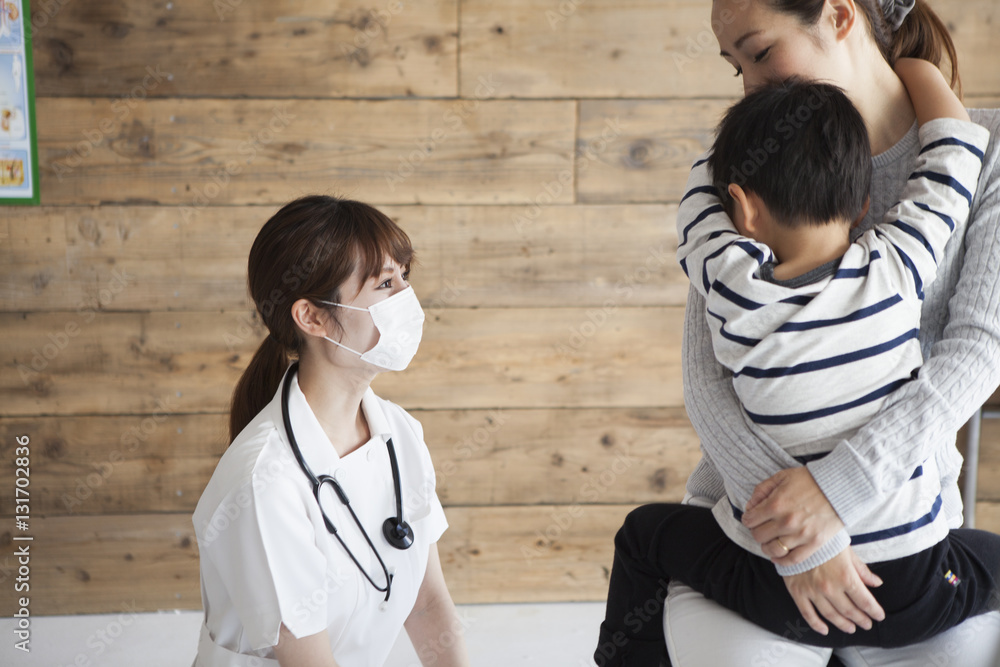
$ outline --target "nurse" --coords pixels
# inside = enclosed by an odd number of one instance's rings
[[[442,572],[436,543],[448,525],[435,490],[435,475],[420,423],[396,405],[375,395],[369,385],[379,372],[405,369],[419,345],[424,315],[407,279],[413,254],[409,238],[392,220],[367,204],[325,196],[305,196],[286,205],[263,225],[250,251],[248,273],[249,291],[268,333],[243,374],[232,397],[229,444],[192,516],[200,552],[201,591],[205,615],[194,667],[367,667],[383,665],[400,631],[405,628],[424,665],[464,666],[469,664],[459,620]]]

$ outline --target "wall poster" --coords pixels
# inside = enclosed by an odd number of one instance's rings
[[[36,205],[40,204],[34,98],[34,85],[30,22],[30,8],[27,0],[0,0],[0,204],[15,204]]]

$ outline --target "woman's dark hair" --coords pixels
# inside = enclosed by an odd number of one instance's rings
[[[708,165],[713,175],[713,184],[731,216],[734,204],[727,190],[731,182],[758,196],[777,223],[792,227],[811,224],[818,225],[838,221],[854,221],[864,208],[870,189],[872,162],[867,130],[861,115],[843,92],[833,85],[793,79],[753,91],[729,109],[720,124]]]
[[[894,32],[885,18],[879,0],[855,0],[855,4],[864,16],[873,38],[887,62],[893,66],[898,59],[904,57],[924,59],[940,67],[943,55],[947,55],[951,71],[951,85],[961,98],[962,85],[958,67],[956,48],[946,26],[924,0],[917,0],[914,7],[902,22],[900,28]],[[774,9],[796,16],[804,26],[813,26],[819,21],[826,0],[767,0]]]
[[[386,215],[365,203],[322,195],[309,195],[288,203],[273,215],[260,230],[250,250],[248,265],[248,286],[250,295],[269,334],[261,344],[238,382],[232,397],[229,429],[231,442],[273,397],[290,362],[290,356],[297,356],[304,341],[291,315],[291,306],[300,299],[322,300],[340,303],[340,287],[359,269],[363,280],[380,275],[387,256],[404,267],[409,267],[414,255],[408,235]],[[336,323],[335,308],[316,303],[318,307],[325,308]]]

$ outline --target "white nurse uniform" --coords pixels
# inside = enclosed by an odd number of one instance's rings
[[[302,455],[315,475],[332,475],[341,484],[363,526],[394,577],[389,601],[368,582],[334,536],[328,533],[310,481],[293,457],[282,420],[281,389],[225,451],[192,516],[200,554],[201,588],[205,617],[194,667],[278,667],[273,651],[282,622],[297,638],[328,630],[334,658],[341,667],[382,666],[414,604],[426,567],[430,545],[437,541],[448,525],[435,489],[435,474],[420,423],[398,406],[367,391],[361,404],[371,435],[369,442],[340,458],[302,394],[295,377],[289,389],[289,414]],[[385,574],[346,507],[325,486],[324,509],[355,557],[378,585],[385,586]],[[413,529],[414,543],[407,551],[391,547],[382,534],[382,523],[396,513],[394,489],[386,441],[392,437],[399,465],[404,518]]]

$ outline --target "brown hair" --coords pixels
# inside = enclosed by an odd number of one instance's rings
[[[855,0],[856,5],[866,19],[870,32],[882,55],[890,65],[894,66],[897,59],[904,57],[924,59],[940,67],[943,55],[947,55],[951,71],[951,85],[961,98],[962,86],[954,43],[945,25],[925,0],[916,0],[914,8],[904,19],[899,29],[894,32],[885,18],[879,0]],[[815,25],[820,17],[826,0],[769,0],[771,6],[777,10],[797,16],[804,25]]]
[[[269,334],[262,342],[237,384],[232,397],[229,428],[231,442],[274,396],[292,357],[300,354],[303,338],[291,315],[291,305],[304,297],[327,311],[336,323],[335,307],[315,303],[320,300],[340,303],[340,287],[359,269],[364,280],[380,276],[386,256],[408,268],[414,255],[411,243],[405,232],[383,213],[365,203],[322,195],[309,195],[286,204],[264,224],[251,247],[248,264],[248,289],[257,311]]]

